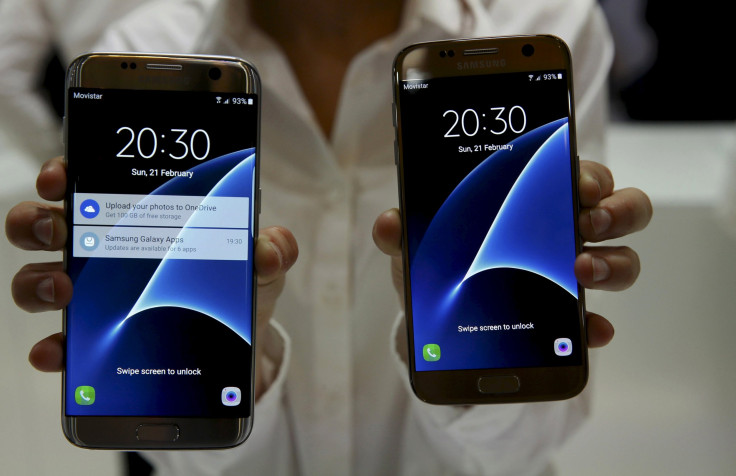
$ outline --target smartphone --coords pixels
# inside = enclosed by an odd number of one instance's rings
[[[182,449],[231,447],[245,441],[253,422],[256,283],[253,260],[259,213],[259,119],[261,86],[256,68],[239,58],[95,53],[78,57],[68,69],[65,123],[66,158],[68,179],[65,203],[69,236],[63,261],[74,286],[73,298],[64,312],[66,364],[63,376],[62,427],[69,441],[81,447],[120,449]]]
[[[397,159],[402,226],[405,303],[409,345],[408,360],[413,391],[424,401],[439,404],[505,403],[565,399],[582,391],[588,376],[583,290],[574,276],[574,260],[582,247],[577,228],[578,204],[578,161],[576,156],[571,57],[563,40],[552,36],[511,37],[442,41],[412,45],[399,53],[393,67]]]

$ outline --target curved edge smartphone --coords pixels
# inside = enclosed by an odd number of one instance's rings
[[[74,297],[64,312],[66,359],[63,377],[62,420],[63,432],[70,442],[81,447],[111,449],[181,449],[222,448],[238,445],[247,439],[253,424],[256,279],[252,257],[258,228],[259,196],[260,79],[254,67],[239,58],[118,53],[92,53],[77,58],[68,69],[64,136],[68,179],[65,205],[69,234],[64,257],[65,269],[74,284]]]
[[[397,55],[393,68],[397,161],[402,227],[405,304],[409,345],[408,361],[412,386],[419,399],[438,404],[510,403],[570,398],[584,389],[588,374],[583,290],[574,276],[574,261],[582,246],[577,228],[578,206],[578,176],[570,51],[561,39],[552,36],[524,36],[431,42],[409,46]]]

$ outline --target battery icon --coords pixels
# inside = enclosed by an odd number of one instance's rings
[[[558,73],[558,79],[562,79],[562,73]]]
[[[248,105],[253,105],[253,98],[248,98],[248,102],[247,100]]]

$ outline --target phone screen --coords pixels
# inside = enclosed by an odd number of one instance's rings
[[[515,73],[432,78],[399,82],[398,88],[401,116],[404,210],[406,227],[415,371],[567,366],[580,366],[584,358],[579,307],[579,288],[573,271],[576,254],[576,197],[572,187],[577,167],[570,144],[571,101],[566,70],[550,70]]]
[[[250,411],[253,332],[253,293],[254,201],[257,190],[256,159],[258,108],[256,95],[229,93],[70,88],[67,100],[68,182],[67,210],[69,233],[66,258],[67,270],[74,284],[74,296],[65,313],[67,347],[65,385],[65,409],[68,416],[249,417]]]

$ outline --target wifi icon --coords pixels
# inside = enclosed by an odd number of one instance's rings
[[[217,104],[220,104],[222,98],[219,96],[217,97],[216,98]]]

